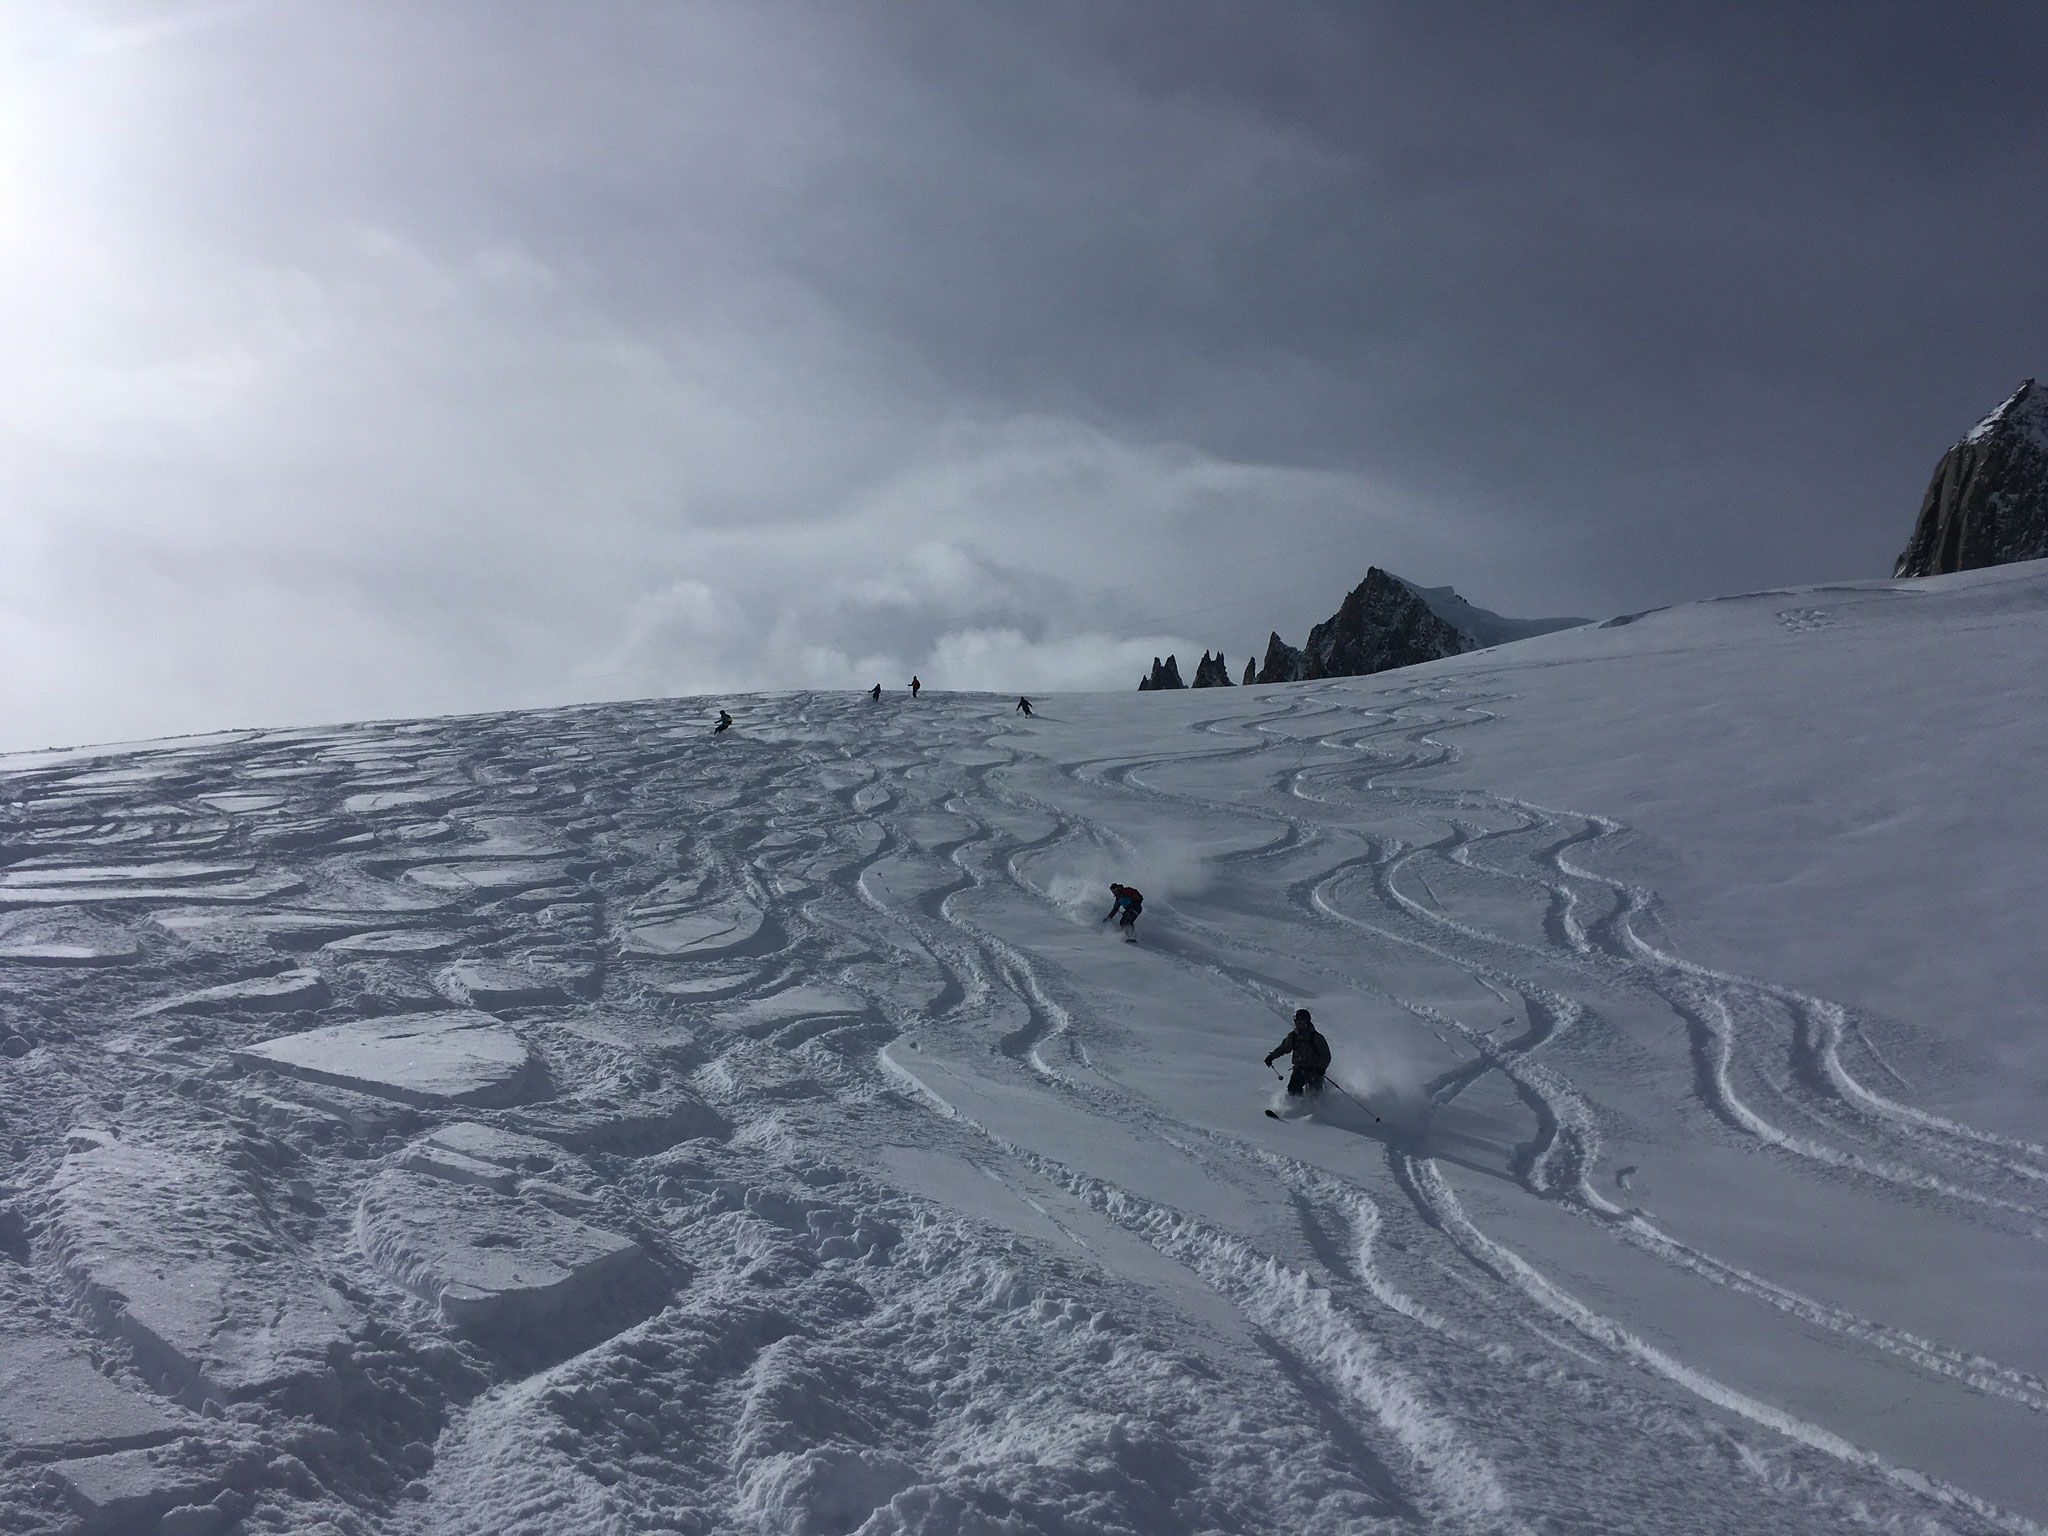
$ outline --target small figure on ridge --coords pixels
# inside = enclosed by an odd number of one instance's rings
[[[879,682],[873,686],[870,694],[871,699],[878,702],[882,693],[882,686]]]
[[[726,709],[720,708],[718,722],[713,729],[713,734],[723,733],[733,725],[733,718]]]
[[[909,684],[909,689],[912,695],[913,699],[917,698],[921,690],[921,683],[918,677],[914,675]]]
[[[1027,718],[1031,718],[1033,714],[1033,708],[1028,698],[1020,696],[1015,711],[1021,713]]]

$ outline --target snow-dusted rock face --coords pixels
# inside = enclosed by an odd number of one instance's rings
[[[1287,645],[1276,632],[1270,634],[1264,660],[1255,679],[1260,684],[1300,681],[1306,677],[1306,660],[1300,649]]]
[[[1155,655],[1149,675],[1140,681],[1137,691],[1153,691],[1171,689],[1179,689],[1186,687],[1179,674],[1176,657],[1169,655],[1163,662]]]
[[[1255,679],[1263,684],[1371,674],[1584,625],[1591,621],[1579,618],[1512,619],[1470,604],[1451,587],[1424,588],[1374,566],[1331,619],[1315,627],[1304,650],[1288,646],[1277,633],[1270,634],[1264,661]]]
[[[1225,660],[1220,651],[1213,657],[1205,650],[1199,663],[1191,686],[1195,688],[1225,687],[1233,686]]]
[[[1921,577],[2048,557],[2048,395],[2030,379],[1942,456],[1929,484],[1910,540],[1895,563],[1894,578]]]
[[[1435,615],[1407,584],[1373,566],[1359,586],[1346,596],[1335,616],[1311,629],[1304,651],[1304,676],[1307,680],[1366,675],[1436,660],[1473,648],[1470,640]]]

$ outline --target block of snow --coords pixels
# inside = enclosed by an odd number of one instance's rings
[[[554,1168],[561,1160],[561,1153],[555,1145],[539,1138],[467,1121],[456,1121],[440,1127],[425,1138],[426,1142],[499,1167],[512,1170],[543,1171]]]
[[[537,1202],[497,1195],[480,1188],[390,1169],[374,1178],[359,1204],[356,1233],[363,1253],[397,1284],[436,1306],[447,1323],[466,1330],[492,1330],[542,1319],[560,1319],[604,1304],[617,1287],[645,1274],[649,1263],[636,1243],[558,1213]]]
[[[0,1442],[15,1450],[43,1453],[114,1450],[157,1443],[176,1434],[178,1423],[155,1402],[110,1381],[63,1341],[46,1338],[0,1338]]]
[[[328,942],[324,947],[334,953],[349,956],[432,958],[446,955],[462,943],[461,936],[446,931],[422,930],[386,930],[355,934]]]
[[[68,919],[39,916],[0,930],[0,963],[45,966],[82,967],[130,964],[142,953],[139,939],[129,930],[76,917]]]
[[[285,950],[310,949],[378,925],[374,920],[336,914],[297,912],[244,913],[213,908],[176,908],[150,913],[150,922],[188,943],[221,944],[253,937]]]
[[[0,886],[0,908],[174,901],[190,904],[255,905],[303,890],[304,880],[282,874],[256,876],[243,880],[222,880],[211,884],[189,883],[168,884],[134,883]]]
[[[250,877],[256,868],[248,863],[214,863],[168,860],[160,862],[89,866],[30,860],[18,863],[0,875],[0,889],[11,890],[32,887],[126,885],[141,882],[165,882],[194,883]]]
[[[329,1348],[346,1337],[350,1310],[275,1227],[256,1177],[230,1164],[221,1147],[199,1154],[170,1146],[124,1142],[100,1130],[76,1129],[52,1186],[56,1249],[63,1271],[99,1324],[128,1340],[143,1371],[188,1402],[230,1398],[322,1369]]]
[[[734,902],[629,928],[622,936],[621,953],[628,958],[654,958],[708,957],[738,951],[752,944],[760,934],[766,918],[761,909],[745,902]]]
[[[484,893],[493,895],[564,883],[571,879],[570,872],[560,865],[514,861],[496,862],[480,860],[461,864],[441,863],[416,867],[406,871],[407,880],[431,890],[460,894]]]
[[[467,785],[445,786],[371,791],[348,796],[343,804],[343,809],[350,814],[374,814],[399,810],[415,811],[425,809],[437,809],[452,803],[469,793]]]
[[[724,1118],[701,1099],[677,1088],[624,1108],[573,1101],[543,1105],[520,1113],[518,1122],[534,1134],[572,1151],[605,1151],[634,1156],[650,1155],[683,1141],[704,1137],[723,1137],[730,1130]]]
[[[146,1007],[140,1014],[286,1013],[323,1008],[331,999],[327,984],[318,971],[298,968],[267,977],[254,978],[209,988]]]
[[[262,1042],[231,1053],[244,1068],[274,1070],[351,1090],[419,1105],[446,1103],[492,1106],[516,1103],[529,1091],[536,1061],[529,1047],[511,1030],[484,1014],[466,1010],[359,1020]]]
[[[520,966],[503,961],[468,960],[446,967],[436,975],[436,988],[451,1001],[486,1010],[493,1010],[570,1002],[570,997],[562,988]]]
[[[553,1170],[563,1159],[561,1151],[548,1142],[472,1122],[456,1122],[437,1129],[405,1149],[398,1160],[400,1166],[431,1177],[480,1186],[502,1194],[512,1194],[530,1172]]]
[[[137,1449],[61,1462],[52,1471],[68,1502],[82,1519],[87,1535],[139,1533],[150,1530],[170,1509],[199,1502],[219,1488],[220,1476],[203,1469],[185,1466],[159,1452]]]
[[[518,1172],[467,1155],[458,1151],[423,1141],[406,1148],[398,1157],[398,1166],[417,1173],[458,1183],[474,1184],[502,1194],[513,1194],[519,1181]]]

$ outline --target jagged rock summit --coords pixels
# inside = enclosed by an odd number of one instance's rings
[[[1243,679],[1246,685],[1363,675],[1416,664],[1593,622],[1583,618],[1514,619],[1474,606],[1449,586],[1425,588],[1373,566],[1330,619],[1314,627],[1304,648],[1293,647],[1271,632],[1262,663],[1247,662]],[[1192,687],[1233,686],[1224,656],[1204,651]],[[1140,692],[1183,687],[1174,655],[1162,661],[1155,656],[1150,675],[1139,683]]]
[[[1180,677],[1175,656],[1169,655],[1163,663],[1155,655],[1149,677],[1140,680],[1138,691],[1154,691],[1170,689],[1181,689],[1186,686]]]
[[[1256,682],[1269,683],[1377,673],[1591,622],[1582,618],[1512,619],[1472,605],[1447,586],[1426,589],[1374,566],[1331,619],[1314,627],[1304,648],[1291,647],[1273,632]]]
[[[2048,395],[2031,378],[1941,457],[1925,495],[1913,534],[1895,564],[1894,578],[1927,576],[2048,557]]]

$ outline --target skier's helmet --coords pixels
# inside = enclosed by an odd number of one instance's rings
[[[1297,1026],[1311,1024],[1311,1016],[1308,1010],[1304,1008],[1296,1010],[1293,1016],[1293,1021]]]

